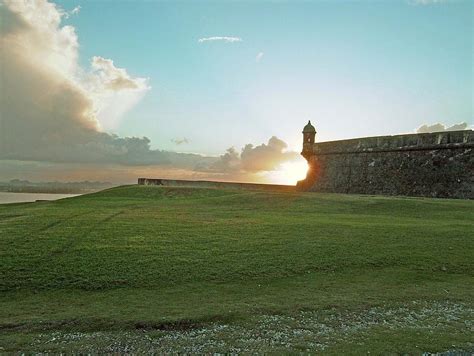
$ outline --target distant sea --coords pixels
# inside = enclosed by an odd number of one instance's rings
[[[55,200],[64,198],[73,197],[81,194],[59,194],[37,193],[20,193],[4,192],[0,192],[0,204],[12,203],[25,202],[33,202],[37,200]]]

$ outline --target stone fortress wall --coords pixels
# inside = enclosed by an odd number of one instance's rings
[[[323,192],[367,194],[395,195],[474,199],[474,132],[470,130],[360,138],[336,141],[313,143],[315,131],[311,142],[305,138],[302,155],[307,159],[309,166],[308,174],[305,180],[299,182],[297,187],[301,190]]]

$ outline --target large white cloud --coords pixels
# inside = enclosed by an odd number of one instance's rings
[[[32,172],[50,168],[49,161],[58,173],[61,167],[87,167],[108,166],[111,172],[116,172],[118,167],[124,167],[132,172],[148,172],[147,167],[161,167],[159,171],[163,175],[163,167],[183,175],[203,175],[224,174],[225,178],[249,180],[248,173],[278,169],[281,163],[298,155],[293,152],[286,152],[286,144],[274,136],[268,143],[255,147],[247,144],[240,154],[231,149],[221,157],[210,157],[151,149],[150,140],[145,137],[121,137],[105,132],[113,127],[124,113],[136,104],[150,88],[147,78],[131,76],[127,70],[116,65],[112,60],[98,56],[92,57],[90,68],[81,68],[78,63],[79,40],[74,28],[62,25],[61,21],[68,13],[46,0],[5,0],[0,7],[0,59],[1,63],[0,128],[0,160],[4,171],[9,170],[8,176],[14,175],[14,167],[22,166],[20,162],[39,162],[39,165],[30,164]],[[206,39],[233,42],[241,39],[223,37]]]
[[[2,24],[0,31],[2,88],[0,100],[1,113],[0,132],[0,159],[60,162],[91,162],[116,163],[128,165],[149,164],[173,164],[192,168],[202,156],[150,150],[150,141],[146,138],[129,137],[123,138],[103,132],[97,116],[105,112],[110,120],[111,113],[121,114],[132,106],[149,87],[146,79],[131,77],[125,69],[116,67],[112,61],[98,56],[92,59],[92,68],[86,71],[78,66],[78,39],[73,26],[61,26],[62,10],[45,0],[28,1],[24,0],[6,0],[0,8]]]

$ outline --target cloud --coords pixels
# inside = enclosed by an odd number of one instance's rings
[[[61,26],[61,20],[65,12],[55,5],[43,0],[33,2],[6,0],[1,8],[2,20],[10,24],[2,27],[0,34],[1,38],[3,60],[10,70],[2,69],[6,81],[11,79],[13,87],[4,89],[16,96],[20,95],[26,104],[29,99],[41,109],[46,109],[44,105],[39,105],[36,96],[42,97],[43,101],[52,100],[60,107],[60,87],[69,88],[64,94],[74,95],[77,100],[82,100],[83,111],[82,116],[97,127],[114,128],[122,116],[138,102],[149,88],[146,78],[132,78],[124,69],[115,67],[113,61],[100,57],[93,57],[90,69],[80,68],[78,64],[78,39],[73,26]],[[29,77],[38,79],[37,88],[28,88]],[[21,94],[24,89],[30,92],[30,99]],[[45,88],[51,91],[43,90],[39,87],[44,80]],[[14,73],[18,73],[18,77],[24,79],[16,81]],[[22,85],[26,86],[20,91]],[[14,110],[23,108],[10,108]],[[27,120],[28,116],[21,119]]]
[[[149,86],[147,78],[133,77],[123,68],[116,67],[113,61],[99,56],[93,56],[91,63],[91,70],[85,78],[84,83],[88,93],[94,101],[97,118],[100,123],[102,128],[110,130],[117,127],[125,113],[127,112],[137,104],[151,87]]]
[[[214,37],[210,37],[202,38],[198,39],[199,44],[200,43],[216,41],[221,41],[231,43],[238,42],[242,42],[242,38],[238,37],[217,36],[216,36],[212,36]]]
[[[197,167],[196,170],[210,171],[219,172],[235,172],[240,170],[241,162],[239,154],[234,147],[232,147],[227,149],[225,153],[219,157],[219,160],[214,163],[210,166],[204,167]]]
[[[468,125],[466,122],[464,122],[450,126],[447,126],[441,123],[437,123],[430,125],[425,124],[416,129],[417,134],[418,133],[429,133],[433,132],[452,131],[464,130],[468,129]]]
[[[92,57],[92,65],[99,89],[112,91],[131,90],[139,90],[148,89],[147,79],[143,78],[132,78],[125,69],[116,67],[112,60],[97,56]]]
[[[408,0],[408,3],[414,5],[429,5],[438,4],[447,3],[451,0]]]
[[[74,15],[79,13],[81,9],[81,6],[80,5],[75,7],[70,11],[70,14]]]
[[[81,6],[79,5],[75,7],[71,10],[69,11],[61,10],[63,9],[58,9],[58,10],[63,17],[67,19],[71,17],[72,15],[76,15],[79,14],[80,10],[81,10]]]
[[[80,68],[77,62],[78,54],[78,39],[73,26],[61,26],[62,13],[55,4],[42,0],[32,2],[6,0],[0,8],[2,20],[7,24],[0,29],[0,46],[2,50],[2,94],[0,98],[2,117],[0,124],[0,159],[31,161],[118,164],[131,166],[140,165],[169,165],[191,169],[202,160],[206,162],[215,160],[193,154],[183,154],[150,149],[150,139],[143,137],[121,137],[100,131],[103,123],[97,118],[105,112],[109,119],[126,111],[149,89],[146,79],[131,77],[125,69],[116,67],[113,61],[100,57],[93,57],[90,71]]]
[[[174,143],[177,145],[188,144],[189,142],[189,140],[185,137],[181,138],[175,138],[170,141]]]
[[[295,152],[286,152],[287,144],[275,136],[273,136],[268,141],[267,145],[263,144],[255,147],[251,144],[247,144],[242,151],[241,155],[242,169],[249,172],[266,171],[271,171],[277,169],[283,162],[294,159],[295,157],[299,157],[299,154]]]
[[[258,64],[262,59],[264,55],[264,52],[259,52],[256,57],[255,59]]]
[[[268,144],[262,144],[258,146],[254,146],[251,144],[246,144],[239,154],[235,148],[231,147],[224,154],[220,156],[218,160],[208,167],[199,167],[205,170],[223,172],[242,172],[253,173],[278,170],[284,162],[293,160],[299,157],[298,153],[291,151],[287,151],[287,144],[283,141],[275,136],[269,139]]]

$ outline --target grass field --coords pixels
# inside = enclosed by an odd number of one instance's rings
[[[82,352],[262,352],[395,353],[417,354],[455,350],[474,351],[474,201],[378,197],[347,195],[134,186],[124,186],[93,194],[51,202],[0,205],[0,351],[49,352],[71,351]]]

